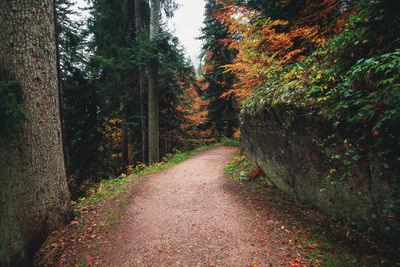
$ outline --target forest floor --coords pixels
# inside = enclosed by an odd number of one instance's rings
[[[312,210],[286,199],[284,194],[275,193],[273,200],[260,194],[256,194],[241,184],[227,178],[223,170],[238,149],[226,147],[220,147],[215,149],[198,153],[187,160],[168,169],[145,176],[128,186],[125,193],[82,210],[81,216],[65,228],[53,234],[39,252],[34,265],[43,266],[53,265],[58,266],[305,266],[320,265],[323,256],[318,249],[321,245],[307,235],[307,226],[299,224],[286,224],[289,220],[282,214],[290,213],[289,209],[296,209],[298,214],[316,224],[323,222],[330,224],[323,216]],[[359,259],[339,251],[332,251],[329,256],[333,258],[340,256],[348,258],[348,266],[363,266]],[[366,250],[363,258],[370,258],[371,254]],[[377,250],[369,242],[368,249]],[[279,208],[281,202],[286,204]]]

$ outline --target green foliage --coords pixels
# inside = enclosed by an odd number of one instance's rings
[[[229,164],[225,167],[225,173],[235,180],[239,180],[242,172],[248,173],[252,171],[254,168],[248,161],[247,157],[244,155],[237,152],[231,160]]]
[[[233,138],[223,137],[221,141],[220,142],[221,145],[226,146],[235,147],[239,147],[241,146],[241,142],[239,138]]]
[[[363,58],[359,60],[341,77],[342,82],[337,84],[335,94],[327,93],[330,95],[325,112],[332,117],[334,117],[348,127],[352,128],[354,132],[353,140],[360,145],[369,145],[386,161],[392,161],[400,163],[400,76],[400,50],[395,51],[369,58]]]
[[[21,106],[22,100],[22,91],[17,81],[6,71],[2,68],[0,68],[0,135],[6,137],[14,137],[20,129],[24,122],[24,120],[30,118],[26,113]]]

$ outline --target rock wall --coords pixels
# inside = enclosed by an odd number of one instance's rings
[[[241,127],[242,141],[248,157],[252,162],[261,168],[269,181],[277,187],[302,202],[306,203],[339,220],[352,222],[361,229],[383,238],[387,241],[400,244],[399,236],[400,225],[396,210],[400,205],[399,199],[400,193],[399,188],[393,188],[393,180],[399,180],[399,173],[392,173],[390,177],[382,177],[381,171],[382,167],[378,157],[375,157],[373,152],[369,152],[367,161],[360,165],[352,167],[347,166],[352,175],[342,180],[329,180],[325,178],[332,173],[332,164],[329,160],[327,150],[320,145],[326,137],[332,133],[332,124],[321,115],[315,114],[286,105],[280,104],[271,109],[252,114],[244,112],[241,116]],[[334,153],[344,153],[338,149]]]

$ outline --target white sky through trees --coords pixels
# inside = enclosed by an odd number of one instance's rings
[[[195,39],[201,35],[200,29],[203,27],[204,14],[205,0],[174,0],[180,6],[175,12],[173,17],[167,20],[167,25],[170,32],[177,36],[181,44],[184,46],[187,56],[190,57],[196,69],[200,62],[199,57],[201,49],[202,41],[197,39]],[[76,6],[82,8],[88,6],[86,0],[76,0]],[[84,12],[80,11],[81,15],[84,17],[90,16],[88,11]]]
[[[181,44],[185,47],[187,54],[191,59],[195,67],[197,68],[199,61],[199,57],[201,49],[202,41],[195,39],[201,35],[200,30],[203,26],[204,14],[205,0],[175,0],[178,5],[179,3],[179,9],[174,12],[174,17],[168,20],[168,27],[179,39]]]

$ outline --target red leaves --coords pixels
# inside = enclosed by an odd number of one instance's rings
[[[368,118],[367,117],[363,117],[361,121],[363,123],[361,124],[366,124],[368,120]]]
[[[260,168],[258,167],[252,172],[251,177],[253,179],[257,177],[262,173]]]
[[[313,159],[311,160],[315,160],[317,157],[314,153],[311,158]]]

